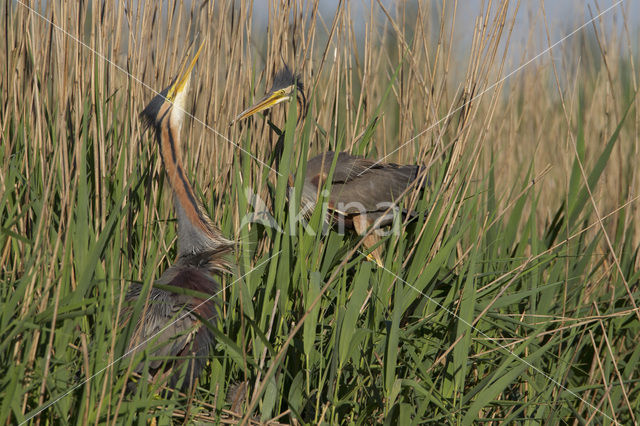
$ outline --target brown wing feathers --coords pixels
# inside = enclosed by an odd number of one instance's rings
[[[329,206],[345,213],[361,213],[366,212],[383,211],[387,209],[391,203],[395,203],[411,183],[418,177],[421,167],[416,165],[399,165],[392,163],[381,163],[377,164],[369,160],[344,153],[339,153],[336,162],[329,199]],[[309,160],[307,168],[307,179],[306,184],[313,186],[315,190],[323,184],[330,172],[335,153],[327,152]]]

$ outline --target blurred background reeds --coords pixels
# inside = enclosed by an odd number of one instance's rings
[[[305,424],[402,424],[495,422],[629,424],[640,421],[639,200],[638,19],[633,1],[576,2],[567,8],[523,1],[335,1],[247,1],[79,2],[3,0],[1,4],[0,82],[0,423],[54,424],[242,422]],[[127,394],[127,368],[136,361],[125,355],[127,330],[118,326],[122,297],[131,282],[150,283],[175,259],[175,217],[156,144],[137,115],[174,76],[191,40],[207,42],[195,71],[182,136],[186,167],[197,193],[225,235],[238,240],[237,268],[223,280],[216,346],[192,396],[166,398],[152,383]],[[290,173],[299,195],[306,158],[327,150],[346,151],[376,160],[427,166],[428,189],[407,194],[402,204],[418,213],[383,239],[384,267],[366,260],[355,236],[323,228],[321,207],[303,223],[286,189]],[[303,118],[295,101],[230,126],[231,119],[265,93],[286,62],[303,80],[309,109]],[[274,161],[280,131],[282,161]],[[229,389],[238,389],[238,404],[232,403]]]

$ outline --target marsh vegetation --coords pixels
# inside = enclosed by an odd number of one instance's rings
[[[177,422],[257,422],[349,424],[464,424],[487,422],[631,424],[640,420],[639,168],[638,29],[628,16],[626,3],[579,9],[560,30],[541,5],[510,1],[484,2],[475,17],[461,21],[458,1],[373,3],[361,9],[342,1],[332,14],[319,13],[319,2],[269,2],[266,29],[256,25],[251,2],[168,2],[1,2],[0,184],[0,423],[54,424]],[[126,393],[127,371],[145,359],[144,352],[125,358],[127,329],[118,328],[122,297],[134,281],[147,289],[175,257],[175,216],[156,144],[137,116],[144,106],[174,75],[190,40],[207,40],[194,75],[182,136],[185,165],[198,196],[226,237],[237,240],[236,269],[224,278],[219,321],[211,326],[218,342],[192,395],[165,399],[154,383]],[[425,165],[430,188],[406,195],[401,206],[417,213],[383,240],[383,268],[366,260],[357,236],[323,229],[321,204],[304,224],[289,207],[287,180],[292,174],[299,195],[306,159],[329,149],[402,164]],[[230,120],[264,93],[285,61],[303,78],[310,111],[299,123],[296,102],[284,103],[267,114],[229,127]],[[243,381],[244,402],[232,408],[228,390]],[[274,171],[275,126],[283,131],[281,161]],[[456,34],[461,25],[468,27],[469,42],[463,43]],[[560,44],[553,43],[603,13]],[[528,29],[519,28],[521,14],[528,14]]]

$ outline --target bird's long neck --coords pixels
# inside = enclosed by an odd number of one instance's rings
[[[220,232],[212,223],[201,204],[196,197],[194,191],[187,178],[181,159],[179,139],[179,126],[169,126],[170,114],[166,119],[166,125],[161,126],[159,137],[161,155],[169,181],[174,193],[174,203],[178,224],[178,257],[185,257],[217,250],[231,245],[231,241],[224,238]]]

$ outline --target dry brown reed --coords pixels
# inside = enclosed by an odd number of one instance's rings
[[[309,115],[313,118],[310,155],[330,149],[356,151],[374,159],[447,168],[445,183],[437,197],[453,200],[471,196],[494,166],[499,212],[514,200],[511,192],[531,165],[530,177],[543,176],[534,183],[540,193],[535,214],[541,230],[551,219],[566,195],[575,154],[569,135],[575,135],[579,118],[584,125],[584,166],[589,168],[616,127],[638,84],[636,65],[638,30],[630,26],[624,4],[613,11],[623,24],[609,28],[610,16],[605,16],[502,82],[502,77],[556,41],[547,32],[551,24],[541,8],[504,0],[484,3],[472,23],[459,17],[465,5],[456,1],[430,2],[372,2],[359,9],[353,2],[339,2],[334,14],[326,14],[319,1],[268,1],[265,32],[249,1],[73,2],[4,0],[0,21],[6,37],[0,49],[2,113],[0,195],[9,192],[4,177],[12,167],[24,175],[21,197],[30,201],[30,183],[43,183],[41,204],[58,206],[55,224],[46,208],[39,218],[23,215],[19,206],[8,231],[17,235],[34,235],[32,242],[9,238],[0,250],[0,275],[7,281],[23,275],[25,268],[19,260],[28,252],[53,254],[36,257],[30,268],[33,274],[23,303],[22,316],[39,303],[38,313],[59,306],[59,290],[52,273],[60,259],[73,263],[67,226],[75,210],[77,192],[83,190],[76,170],[83,158],[81,138],[88,135],[93,139],[92,174],[88,176],[92,197],[88,216],[95,241],[109,221],[108,197],[114,191],[112,174],[138,175],[152,160],[151,177],[159,176],[161,167],[152,138],[145,137],[137,113],[171,78],[190,40],[197,38],[207,42],[196,72],[190,110],[197,119],[184,130],[186,166],[206,200],[212,200],[213,221],[231,220],[234,230],[244,214],[236,205],[221,206],[215,201],[230,188],[240,166],[244,185],[269,200],[261,175],[268,172],[275,183],[275,172],[266,168],[276,138],[265,119],[228,126],[233,117],[264,92],[276,71],[286,62],[302,75],[310,101]],[[638,98],[593,197],[603,216],[628,203],[604,223],[607,232],[614,233],[622,219],[628,226],[638,215],[640,107]],[[133,227],[143,228],[137,258],[119,260],[129,264],[166,263],[173,241],[161,241],[161,250],[150,242],[171,231],[169,199],[156,179],[150,179],[145,194],[147,205],[160,207],[131,212],[116,225],[123,234]],[[16,340],[12,353],[28,367],[43,357],[39,332],[30,341]],[[23,120],[29,142],[25,149],[15,153],[6,137],[11,120]],[[530,7],[530,31],[517,30],[521,40],[511,41],[519,8]],[[377,119],[373,142],[359,148],[359,136]],[[470,44],[460,43],[456,30],[461,25],[472,26]],[[275,108],[269,115],[274,124],[284,125],[285,108]],[[443,223],[443,232],[460,211],[452,207]],[[107,383],[106,377],[100,404],[109,405]],[[90,107],[92,118],[83,129],[83,113]],[[574,28],[592,15],[573,17]],[[126,128],[115,140],[105,132]],[[638,242],[640,221],[634,221],[635,246]],[[54,201],[53,185],[66,189]],[[38,393],[44,403],[46,376]],[[145,280],[142,267],[132,279]],[[75,288],[77,278],[74,272],[69,280]],[[50,341],[45,356],[55,352]],[[26,395],[21,408],[28,413]],[[118,190],[127,191],[125,178]],[[250,160],[240,147],[255,157]]]
[[[85,3],[32,2],[28,6],[42,13],[42,18],[19,3],[4,7],[9,30],[3,54],[7,72],[3,77],[5,118],[12,111],[29,111],[34,123],[33,152],[43,156],[75,147],[68,141],[81,132],[82,99],[114,99],[128,106],[117,111],[98,104],[95,112],[108,129],[111,122],[131,122],[131,131],[122,147],[96,145],[95,202],[92,218],[102,227],[105,223],[104,199],[111,160],[124,154],[128,172],[150,154],[152,147],[144,146],[136,112],[168,81],[190,38],[207,39],[194,93],[194,116],[205,123],[189,126],[187,160],[206,194],[228,186],[238,148],[228,141],[244,146],[245,125],[229,128],[228,123],[251,99],[261,95],[283,60],[300,72],[313,97],[311,113],[317,123],[313,133],[311,155],[329,148],[352,149],[359,135],[377,115],[380,119],[369,154],[379,158],[415,138],[385,160],[402,163],[429,162],[446,152],[445,141],[456,139],[456,150],[461,153],[470,142],[479,155],[493,149],[497,177],[505,193],[533,159],[535,171],[552,167],[540,184],[539,220],[544,223],[565,191],[574,155],[566,134],[575,128],[577,95],[582,90],[590,101],[584,115],[586,146],[585,164],[589,163],[620,120],[629,80],[636,91],[633,44],[635,36],[626,25],[607,32],[602,21],[593,22],[593,31],[579,33],[553,50],[562,72],[563,86],[555,86],[548,54],[506,80],[507,91],[499,85],[465,107],[466,122],[455,127],[445,114],[470,100],[519,64],[504,62],[518,4],[489,4],[476,20],[470,52],[459,49],[452,31],[459,22],[458,2],[445,2],[443,7],[401,1],[390,9],[373,1],[364,16],[352,17],[354,5],[343,1],[332,16],[319,16],[318,2],[269,2],[267,33],[255,33],[253,13],[248,2],[167,2],[165,6],[115,2]],[[629,125],[605,173],[605,183],[594,196],[605,213],[637,195],[638,179],[633,162],[638,149],[638,112]],[[261,161],[267,159],[273,137],[267,123],[258,119],[246,148]],[[52,140],[45,132],[46,105],[53,100],[63,113],[48,118],[64,129],[68,113],[75,116],[76,127]],[[525,42],[521,58],[529,58],[546,47],[531,32]],[[73,192],[72,164],[62,164],[66,186]],[[565,97],[571,124],[560,111],[558,91]],[[34,171],[25,157],[25,171],[46,175],[45,165],[53,161],[41,161],[42,169]],[[540,10],[532,10],[537,28],[545,25]],[[94,120],[90,130],[97,141],[104,138]],[[272,112],[275,123],[283,123],[282,110]],[[257,176],[266,166],[255,162]],[[154,201],[160,196],[156,188],[150,195]],[[603,59],[605,66],[592,73]],[[390,97],[383,98],[390,84]]]

